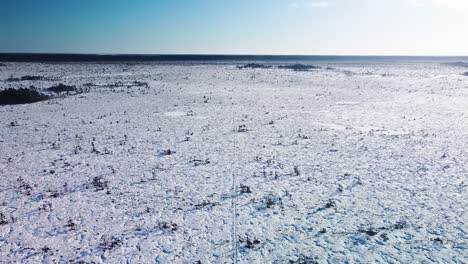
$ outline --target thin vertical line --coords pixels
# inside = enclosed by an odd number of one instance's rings
[[[237,231],[238,233],[237,226],[237,196],[238,192],[237,179],[237,169],[238,163],[237,158],[238,160],[237,151],[237,132],[235,118],[235,112],[234,108],[235,104],[233,102],[232,107],[232,124],[234,129],[233,134],[234,151],[232,177],[232,187],[233,197],[232,201],[233,213],[233,222],[232,231],[233,235],[232,239],[233,245],[232,244],[233,250],[233,259],[235,264],[239,263],[238,262],[238,236]]]

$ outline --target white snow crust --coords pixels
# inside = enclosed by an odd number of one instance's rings
[[[0,106],[0,263],[198,263],[251,263],[468,263],[468,216],[468,78],[460,75],[457,68],[435,63],[344,64],[322,65],[322,69],[304,72],[274,69],[237,69],[235,64],[79,63],[8,63],[0,69],[0,89],[26,87],[46,88],[60,82],[86,89],[84,93],[63,96],[31,104]],[[39,75],[52,78],[47,81],[5,82],[10,76]],[[147,82],[149,87],[135,85],[134,81]]]

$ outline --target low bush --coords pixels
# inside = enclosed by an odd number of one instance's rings
[[[57,84],[59,85],[53,86],[52,87],[45,89],[48,91],[57,93],[68,92],[72,92],[77,90],[76,87],[76,86],[65,85],[61,83]]]
[[[238,66],[236,67],[239,69],[266,69],[271,68],[271,66],[265,65],[254,63],[249,63],[249,64]]]
[[[0,91],[0,105],[26,104],[40,101],[49,99],[51,97],[35,90],[22,88],[20,89],[14,89],[10,88],[5,90]]]
[[[298,64],[294,64],[292,65],[281,65],[277,67],[280,69],[287,69],[295,71],[308,71],[313,69],[317,69],[321,68],[316,66],[310,65]]]

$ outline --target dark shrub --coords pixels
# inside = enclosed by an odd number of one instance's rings
[[[271,66],[259,64],[254,63],[250,63],[245,65],[239,66],[236,67],[239,69],[264,69],[271,68]]]
[[[107,189],[108,189],[108,181],[104,180],[102,177],[98,176],[96,177],[94,177],[91,183],[95,189],[97,191],[101,191]]]
[[[462,76],[467,76],[468,78],[468,72],[464,72],[463,74],[462,72]]]
[[[0,213],[0,225],[5,225],[9,223],[9,221],[8,221],[6,216],[2,213]]]
[[[379,231],[371,227],[372,228],[364,229],[359,229],[359,233],[360,232],[367,234],[369,236],[374,236],[378,234],[379,232]]]
[[[257,247],[261,244],[260,240],[254,237],[254,239],[248,236],[244,238],[239,238],[239,243],[240,241],[241,246],[247,249],[253,249]]]
[[[281,65],[277,67],[280,69],[289,69],[295,71],[308,71],[313,69],[317,69],[321,68],[316,66],[310,65],[298,64],[294,64],[292,65]]]
[[[8,82],[12,82],[27,81],[32,81],[45,80],[47,79],[42,76],[35,76],[27,75],[20,78],[16,78],[12,76],[11,76],[5,80]]]
[[[147,82],[143,82],[137,81],[136,80],[130,84],[133,86],[142,87],[147,87],[148,89],[149,85]]]
[[[33,76],[27,75],[20,78],[22,79],[20,80],[25,81],[33,81],[42,80],[45,78],[42,76]]]
[[[18,78],[16,78],[12,76],[11,76],[4,81],[9,82],[16,82],[21,80]]]
[[[2,91],[0,91],[0,105],[1,105],[24,104],[38,102],[39,101],[45,100],[50,98],[50,97],[46,95],[34,90],[21,88],[22,89],[14,89],[10,88]]]
[[[71,86],[60,83],[60,84],[51,87],[46,89],[48,91],[58,93],[65,92],[69,92],[76,91],[76,86]]]
[[[158,225],[158,227],[162,230],[169,231],[173,232],[178,230],[178,225],[176,223],[170,222],[160,222]]]
[[[122,243],[121,239],[115,237],[111,237],[113,238],[106,240],[99,244],[99,248],[104,251],[107,251],[112,250],[122,245]]]
[[[459,67],[468,67],[468,63],[462,61],[458,61],[458,62],[445,63],[445,65]]]

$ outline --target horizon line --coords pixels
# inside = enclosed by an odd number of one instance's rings
[[[289,56],[292,57],[468,57],[468,54],[464,55],[428,55],[400,54],[396,55],[390,54],[256,54],[234,53],[95,53],[73,52],[0,52],[0,56],[5,55],[80,55],[103,56],[249,56],[253,57],[258,56],[285,57]]]

